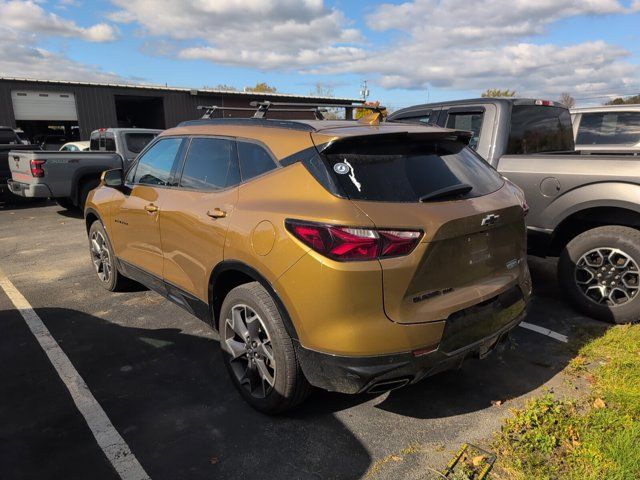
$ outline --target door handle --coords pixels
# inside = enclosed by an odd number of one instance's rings
[[[158,211],[159,209],[158,207],[153,204],[147,204],[149,205],[145,205],[144,209],[148,212],[150,213],[154,213]]]
[[[222,218],[226,217],[227,213],[219,208],[215,208],[212,210],[207,211],[207,215],[212,218],[216,219],[218,218]]]

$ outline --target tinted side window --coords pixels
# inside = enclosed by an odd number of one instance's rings
[[[95,151],[99,150],[99,135],[97,134],[92,134],[90,138],[90,150]]]
[[[511,129],[507,147],[507,154],[522,154],[561,151],[570,151],[574,149],[573,132],[570,114],[566,108],[548,106],[528,105],[513,105],[511,119]]]
[[[238,142],[238,154],[240,165],[240,169],[243,182],[276,168],[274,161],[268,152],[261,146],[253,143],[245,142]]]
[[[414,122],[424,124],[430,124],[434,123],[435,117],[430,109],[429,111],[423,112],[419,115],[406,117],[402,117],[397,119],[398,121],[409,122]]]
[[[576,143],[584,145],[619,144],[634,144],[640,142],[640,112],[609,112],[607,113],[583,113],[577,135]]]
[[[127,150],[133,153],[140,153],[157,135],[153,133],[128,133],[124,135]]]
[[[148,150],[139,160],[136,171],[134,181],[136,183],[152,185],[167,185],[170,180],[172,170],[183,139],[179,138],[167,138],[159,141]]]
[[[237,158],[234,149],[234,142],[228,139],[208,138],[194,138],[191,142],[179,186],[204,190],[214,190],[221,189],[238,184],[240,176]]]
[[[447,119],[446,128],[450,128],[460,130],[472,131],[473,135],[469,143],[469,147],[475,150],[477,148],[484,115],[482,112],[454,112],[449,114]]]

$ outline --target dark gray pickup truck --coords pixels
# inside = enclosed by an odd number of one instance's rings
[[[530,209],[527,219],[530,253],[539,256],[560,256],[558,267],[559,281],[567,296],[580,310],[593,317],[618,323],[640,320],[640,159],[636,156],[608,154],[583,154],[575,149],[570,112],[558,103],[543,100],[483,98],[478,99],[419,105],[400,110],[390,115],[389,121],[418,122],[474,132],[469,145],[503,175],[523,190]]]
[[[111,128],[97,130],[91,134],[89,151],[77,152],[64,151],[20,150],[12,149],[9,153],[9,166],[12,178],[7,182],[9,190],[15,195],[30,198],[53,198],[61,206],[65,208],[83,207],[89,191],[98,186],[101,173],[106,170],[118,168],[127,168],[135,158],[161,130],[129,128]]]

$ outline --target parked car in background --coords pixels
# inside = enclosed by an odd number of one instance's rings
[[[640,155],[640,104],[629,104],[625,105],[611,105],[583,108],[576,108],[571,110],[576,149],[584,153],[615,153]]]
[[[487,162],[524,191],[530,210],[527,221],[530,254],[542,256],[560,256],[558,267],[559,280],[568,297],[578,309],[595,318],[621,323],[639,320],[640,311],[640,159],[628,155],[582,154],[574,150],[573,130],[569,110],[556,102],[527,99],[481,98],[469,100],[420,105],[397,111],[389,117],[390,121],[426,123],[472,131],[474,148]]]
[[[457,366],[469,355],[486,355],[523,317],[531,286],[526,260],[523,195],[466,146],[469,133],[456,130],[397,124],[368,125],[352,121],[290,121],[257,118],[192,120],[164,132],[141,155],[125,176],[122,169],[105,172],[101,186],[89,193],[85,213],[91,257],[100,283],[109,290],[119,290],[129,278],[143,283],[214,326],[220,334],[224,362],[234,384],[246,401],[261,411],[277,414],[303,401],[311,385],[343,393],[380,392],[413,383],[433,373]]]
[[[89,151],[90,145],[90,141],[77,141],[75,142],[69,142],[60,147],[59,151],[75,152],[84,151]]]
[[[89,191],[99,184],[101,173],[105,170],[117,168],[126,169],[141,150],[162,131],[162,130],[109,128],[92,132],[88,151],[79,152],[63,151],[40,151],[25,149],[21,151],[14,149],[9,152],[12,180],[8,181],[9,190],[16,195],[25,197],[54,198],[60,206],[66,208],[83,207]]]
[[[38,149],[40,146],[25,144],[24,142],[12,128],[0,126],[0,199],[8,198],[9,194],[7,187],[7,183],[11,178],[11,173],[8,161],[9,157],[8,155],[9,151],[26,150],[31,150]]]

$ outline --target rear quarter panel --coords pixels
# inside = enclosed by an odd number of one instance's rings
[[[546,230],[553,230],[569,215],[587,208],[602,206],[620,207],[640,212],[640,159],[626,156],[568,155],[539,154],[541,155],[515,155],[499,158],[498,171],[523,190],[531,210],[527,220],[528,226]]]

